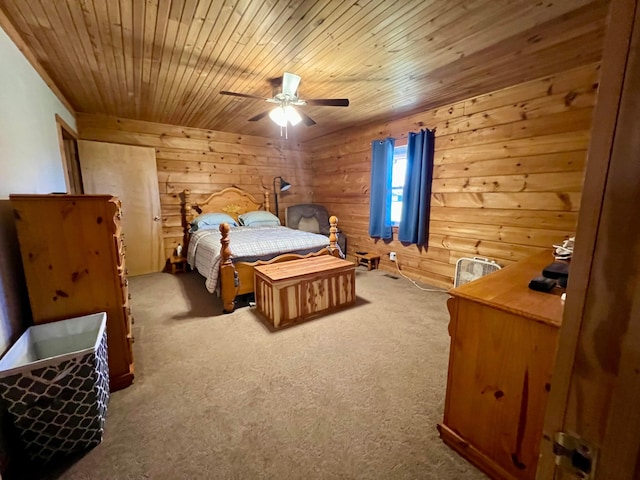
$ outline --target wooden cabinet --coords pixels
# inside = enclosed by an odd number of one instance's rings
[[[448,305],[451,316],[449,329],[451,344],[444,418],[438,426],[442,440],[494,479],[535,479],[546,405],[549,394],[559,327],[562,320],[563,306],[560,296],[561,292],[543,293],[530,290],[527,285],[533,277],[541,275],[542,269],[554,260],[550,252],[532,257],[475,281],[451,290]]]
[[[133,382],[132,323],[125,256],[125,247],[121,230],[121,206],[118,198],[108,195],[11,195],[33,319],[35,325],[101,311],[107,312],[108,351],[111,389],[115,390],[129,386]]]
[[[355,265],[351,262],[328,255],[263,265],[255,267],[255,276],[254,283],[257,310],[263,315],[276,327],[331,312],[355,303]]]

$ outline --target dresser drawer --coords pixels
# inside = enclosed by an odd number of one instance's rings
[[[126,253],[126,247],[122,235],[114,235],[114,239],[116,255],[116,260],[119,267],[123,265],[125,259]]]
[[[132,309],[128,306],[124,306],[126,307],[123,307],[123,316],[125,323],[125,331],[128,336],[131,333],[134,320],[131,310]]]
[[[122,301],[123,305],[128,305],[129,301],[131,298],[131,294],[128,289],[128,281],[125,276],[123,279],[121,276],[121,287]]]

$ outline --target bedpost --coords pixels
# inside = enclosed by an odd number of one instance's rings
[[[268,212],[270,212],[271,211],[270,206],[269,195],[269,191],[265,189],[263,192],[264,202],[264,210]]]
[[[330,227],[329,244],[329,250],[330,254],[336,257],[341,258],[345,258],[345,253],[341,252],[340,248],[337,243],[337,237],[338,227],[337,229],[338,218],[335,216],[331,216],[329,219]]]
[[[192,206],[190,198],[191,193],[190,189],[184,189],[182,196],[183,202],[181,214],[182,214],[183,240],[183,255],[187,256],[186,255],[190,239],[190,226],[193,219],[192,210]]]
[[[184,193],[184,211],[185,219],[187,220],[187,224],[190,225],[192,220],[194,219],[193,209],[190,197],[191,193],[190,189],[185,189],[183,193]]]
[[[232,313],[234,310],[234,301],[239,287],[237,273],[231,259],[231,252],[229,246],[229,236],[230,226],[226,223],[222,223],[219,228],[221,235],[221,251],[220,253],[222,258],[219,271],[220,275],[221,295],[223,303],[223,313]]]

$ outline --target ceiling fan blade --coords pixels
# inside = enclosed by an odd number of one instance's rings
[[[259,121],[270,113],[270,111],[265,111],[247,120],[249,121]]]
[[[300,76],[286,72],[285,72],[283,77],[282,84],[282,93],[291,97],[295,97],[298,88],[301,80]]]
[[[227,91],[220,91],[219,93],[224,95],[235,96],[245,98],[257,99],[262,100],[267,100],[267,98],[253,95],[246,94]]]
[[[268,82],[272,88],[273,89],[280,88],[282,85],[283,78],[282,76],[280,77],[276,77],[268,79]]]
[[[316,122],[309,116],[303,112],[299,110],[298,111],[298,112],[302,118],[302,120],[306,126],[311,126],[316,125]]]
[[[308,99],[304,101],[309,105],[331,106],[348,107],[349,105],[349,99]]]

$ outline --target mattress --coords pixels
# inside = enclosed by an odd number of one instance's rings
[[[229,234],[230,246],[233,262],[253,262],[259,260],[268,260],[284,253],[295,253],[303,255],[308,253],[315,252],[329,246],[329,238],[323,235],[301,231],[280,226],[278,227],[232,227]],[[187,260],[190,266],[206,278],[205,285],[208,291],[212,293],[217,290],[219,269],[222,258],[220,254],[221,246],[221,234],[217,226],[206,229],[200,229],[191,235],[187,256]]]

